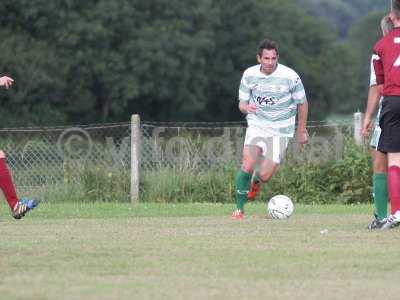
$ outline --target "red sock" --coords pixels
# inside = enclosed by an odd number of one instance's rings
[[[391,206],[391,214],[394,214],[396,211],[400,210],[400,167],[398,166],[390,166],[388,170],[388,185],[389,195]]]
[[[15,189],[10,173],[7,167],[5,158],[0,158],[0,187],[2,190],[11,209],[13,209],[18,201],[17,195]]]

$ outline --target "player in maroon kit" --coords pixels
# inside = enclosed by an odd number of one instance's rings
[[[377,80],[377,84],[382,86],[382,93],[383,97],[382,110],[379,124],[382,130],[378,145],[379,152],[387,153],[388,163],[388,182],[389,196],[391,204],[391,215],[387,218],[385,223],[382,227],[382,229],[392,228],[400,224],[400,0],[393,0],[390,14],[390,18],[394,24],[394,29],[375,44],[373,61]]]

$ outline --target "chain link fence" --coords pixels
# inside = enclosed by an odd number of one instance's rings
[[[243,144],[246,128],[246,122],[208,123],[153,123],[143,122],[141,126],[142,132],[141,170],[155,170],[159,168],[174,168],[204,170],[223,167],[227,162],[233,162],[237,165],[241,164]],[[296,146],[295,139],[291,139],[286,156],[286,164],[301,163],[316,163],[342,158],[345,141],[354,140],[354,125],[349,123],[309,122],[307,127],[310,135],[309,143],[303,152]]]
[[[41,194],[50,187],[58,185],[84,186],[83,196],[91,199],[104,198],[107,193],[109,199],[113,199],[118,188],[123,200],[128,200],[130,192],[131,152],[131,123],[124,123],[65,127],[0,129],[0,147],[6,154],[18,191]],[[216,169],[224,167],[228,163],[240,164],[246,126],[246,122],[202,123],[165,123],[144,122],[140,123],[140,172],[150,172],[164,169],[206,171],[211,168]],[[338,159],[342,156],[345,142],[353,139],[354,125],[349,123],[308,122],[310,141],[305,150],[300,152],[293,140],[289,145],[285,164],[306,163]]]
[[[91,125],[68,127],[36,128],[22,128],[0,129],[0,147],[6,154],[8,164],[12,172],[15,183],[19,192],[28,193],[42,194],[43,190],[51,186],[62,184],[78,185],[82,183],[86,170],[126,170],[129,175],[130,163],[130,123],[118,123],[120,124]]]

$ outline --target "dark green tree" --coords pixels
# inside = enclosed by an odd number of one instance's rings
[[[337,99],[353,102],[354,93],[351,88],[354,81],[354,73],[348,63],[352,56],[350,49],[337,44],[335,34],[331,32],[327,24],[307,15],[295,5],[295,1],[246,1],[218,0],[219,17],[215,24],[215,29],[218,52],[210,59],[210,73],[211,85],[216,88],[210,90],[208,111],[215,111],[223,119],[237,119],[239,115],[237,107],[237,93],[240,77],[245,68],[256,63],[256,48],[261,39],[267,37],[274,39],[280,44],[280,61],[297,71],[302,78],[310,101],[310,119],[322,119],[330,112],[336,108]]]
[[[379,12],[374,12],[359,20],[349,31],[348,45],[352,48],[355,53],[355,57],[353,65],[358,74],[357,83],[355,86],[357,93],[360,96],[358,100],[357,106],[361,111],[365,108],[369,84],[370,68],[370,62],[374,44],[382,37],[382,32],[380,28],[380,22],[383,14]]]
[[[71,0],[22,0],[16,1],[4,0],[0,9],[1,18],[0,45],[4,59],[0,62],[1,72],[11,74],[16,80],[16,85],[10,92],[0,94],[3,115],[19,115],[20,119],[3,117],[0,124],[53,124],[77,122],[82,123],[105,121],[126,121],[132,113],[140,113],[145,120],[173,121],[186,120],[242,120],[237,108],[237,91],[240,78],[245,68],[256,63],[255,57],[257,44],[263,37],[269,37],[280,42],[281,62],[296,70],[302,78],[311,104],[311,119],[322,118],[334,111],[348,112],[354,108],[354,90],[358,69],[351,67],[356,59],[352,48],[337,43],[337,37],[326,23],[306,14],[294,1],[260,0],[239,1],[235,0],[207,0],[201,1],[155,0],[151,1],[131,0],[89,0],[85,1]]]
[[[347,39],[349,28],[360,19],[372,12],[376,12],[378,11],[382,13],[390,10],[390,0],[377,1],[375,0],[296,0],[305,11],[316,18],[327,21],[330,25],[339,35],[341,40]]]
[[[65,90],[65,70],[63,66],[63,59],[57,56],[55,49],[49,46],[46,42],[35,39],[23,32],[17,32],[6,29],[0,31],[0,50],[2,54],[0,62],[0,67],[2,74],[6,74],[13,77],[15,81],[13,87],[6,92],[2,91],[0,94],[0,125],[4,127],[50,124],[60,124],[67,120],[68,116],[64,109],[66,99],[64,94]]]

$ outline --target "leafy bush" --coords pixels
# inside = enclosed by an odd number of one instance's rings
[[[283,163],[280,169],[268,183],[264,186],[258,201],[264,201],[277,194],[286,194],[297,202],[308,204],[343,203],[348,204],[369,202],[371,198],[371,162],[370,155],[367,149],[347,140],[342,158],[321,163],[300,162],[296,163]],[[166,168],[155,171],[143,173],[141,179],[141,201],[158,202],[234,202],[234,178],[238,169],[233,163],[222,169],[211,169],[206,172],[200,172],[193,170],[180,170],[172,168]]]
[[[114,167],[106,167],[101,165],[85,164],[79,165],[68,162],[64,164],[63,182],[61,183],[48,185],[41,194],[42,198],[48,201],[55,202],[94,202],[98,201],[109,202],[125,202],[129,201],[130,185],[130,174],[129,170],[121,169]]]
[[[361,203],[370,201],[371,197],[371,161],[370,156],[367,150],[358,146],[351,142],[347,142],[342,159],[338,160],[334,160],[321,164],[283,165],[281,170],[272,179],[265,190],[264,199],[268,199],[271,196],[278,193],[283,193],[292,197],[295,201],[308,204],[315,203]]]
[[[84,169],[81,175],[81,183],[84,193],[85,201],[103,201],[108,202],[125,201],[129,201],[130,181],[130,173],[126,170],[121,170],[114,168],[94,167],[84,168]]]
[[[173,168],[166,168],[156,171],[143,173],[140,184],[141,192],[141,196],[140,201],[159,202],[208,202],[221,203],[234,201],[234,183],[235,169],[231,164],[222,169],[213,168],[207,171],[184,170]]]

